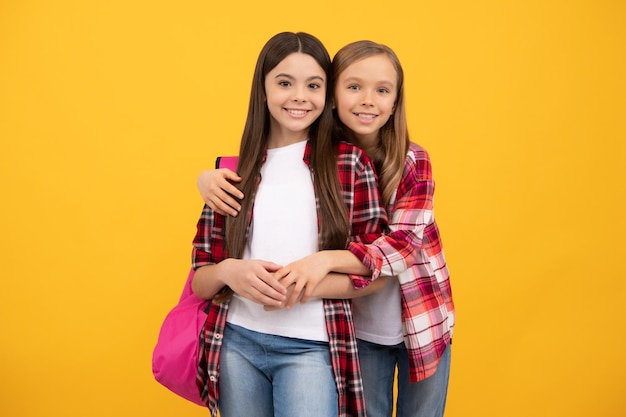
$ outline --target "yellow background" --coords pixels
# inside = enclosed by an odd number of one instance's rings
[[[191,241],[202,204],[195,185],[196,175],[222,154],[236,154],[246,112],[252,71],[259,50],[270,36],[282,30],[305,31],[318,35],[333,55],[344,43],[365,38],[385,43],[396,49],[406,71],[409,120],[412,138],[430,150],[437,182],[437,212],[452,277],[458,315],[447,416],[624,416],[624,380],[626,373],[624,236],[626,139],[626,7],[623,1],[419,1],[402,3],[373,1],[249,2],[113,0],[109,2],[0,0],[0,415],[8,417],[37,416],[207,416],[207,411],[175,396],[152,380],[151,354],[162,319],[176,301],[189,268]]]

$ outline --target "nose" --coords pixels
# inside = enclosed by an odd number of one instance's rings
[[[302,86],[297,86],[293,89],[293,93],[292,100],[296,102],[307,102],[306,87]]]
[[[366,89],[362,91],[361,100],[361,104],[367,106],[372,106],[373,104],[373,95],[372,91]]]

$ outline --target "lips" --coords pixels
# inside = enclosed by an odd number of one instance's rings
[[[302,117],[307,115],[310,111],[311,110],[299,109],[285,109],[286,112],[295,117]]]
[[[377,114],[367,113],[353,113],[356,117],[359,123],[366,125],[373,124],[376,119],[378,116]]]

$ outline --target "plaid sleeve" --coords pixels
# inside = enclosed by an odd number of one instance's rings
[[[224,216],[215,213],[212,209],[205,205],[197,225],[197,231],[193,241],[192,262],[192,267],[196,270],[203,266],[217,263],[225,258],[224,224],[225,220]]]
[[[432,176],[431,164],[427,152],[413,143],[406,160],[402,179],[397,189],[395,199],[390,205],[391,218],[389,222],[389,233],[380,237],[370,244],[362,242],[351,242],[348,249],[373,271],[373,279],[381,274],[389,276],[397,275],[406,270],[419,261],[425,228],[434,221],[433,210],[434,182]]]

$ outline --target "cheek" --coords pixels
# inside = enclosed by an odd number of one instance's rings
[[[391,112],[394,112],[395,108],[396,101],[397,97],[393,97],[393,99],[390,99],[388,104]]]
[[[326,99],[325,95],[319,95],[321,96],[316,96],[314,102],[317,108],[324,108],[326,104]]]
[[[345,99],[345,97],[340,96],[336,96],[334,100],[334,103],[338,113],[341,117],[342,112],[344,114],[348,112],[349,112],[350,106],[349,102]]]
[[[343,93],[335,93],[334,98],[334,103],[337,108],[345,107],[349,105],[349,100],[347,96],[342,92]]]
[[[352,114],[349,109],[348,110],[345,106],[343,107],[337,106],[337,113],[338,117],[343,123],[347,125],[350,124],[351,119],[349,116]]]
[[[394,103],[395,102],[391,101],[385,104],[385,112],[389,118],[390,117],[391,117],[394,112],[395,108]]]

